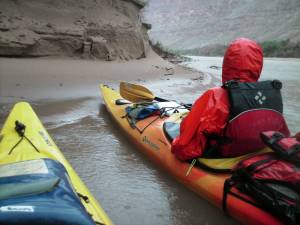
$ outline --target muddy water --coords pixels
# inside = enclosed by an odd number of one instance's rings
[[[33,96],[30,101],[32,105],[59,147],[91,191],[100,202],[116,225],[152,225],[156,224],[167,225],[187,224],[191,225],[202,224],[238,224],[234,220],[224,215],[222,211],[217,209],[176,181],[164,171],[157,167],[141,153],[124,136],[109,116],[104,106],[97,87],[80,88],[85,93],[75,98],[64,100],[34,100]],[[190,78],[183,77],[163,76],[155,81],[139,81],[161,97],[177,99],[183,102],[193,102],[207,87],[220,84],[219,76],[220,70],[208,68],[212,65],[220,66],[221,58],[215,61],[203,60],[197,62],[197,66],[206,73],[193,74]],[[299,62],[294,63],[274,60],[265,63],[264,74],[278,74],[282,79],[286,88],[283,93],[285,101],[285,113],[288,118],[288,122],[294,132],[299,130],[299,84]],[[0,104],[0,126],[6,116],[11,104]],[[111,85],[117,88],[118,81],[111,81]],[[15,102],[18,100],[13,98],[8,102]],[[279,71],[285,72],[283,77]]]
[[[142,154],[127,140],[110,118],[104,106],[101,98],[96,94],[93,96],[79,99],[60,102],[36,103],[35,108],[39,114],[57,143],[71,163],[95,196],[101,203],[115,224],[126,225],[138,225],[142,224],[149,225],[159,224],[166,225],[188,224],[192,225],[201,224],[237,224],[237,222],[223,214],[221,210],[217,209],[177,182],[165,172],[156,166]],[[297,76],[299,63],[289,63],[270,61],[265,61],[264,75],[267,79],[274,73],[277,79],[281,78],[286,88],[282,91],[285,102],[285,113],[292,131],[295,132],[299,130],[299,96],[299,80]],[[167,78],[155,82],[145,83],[149,88],[162,97],[170,97],[184,101],[193,102],[201,92],[194,83],[199,82],[197,75],[194,79],[173,79],[171,83]],[[216,79],[206,76],[199,78],[203,84],[211,85],[219,83],[218,72],[206,71],[214,75]],[[279,72],[282,67],[291,72],[287,73],[283,76]],[[49,106],[61,107],[58,113]],[[112,84],[117,88],[117,83]]]
[[[103,104],[102,99],[97,88],[90,87],[84,96],[67,100],[31,100],[30,102],[56,143],[82,179],[86,183],[90,190],[98,200],[116,225],[169,225],[186,224],[190,225],[203,224],[237,224],[234,220],[224,215],[222,211],[217,209],[179,183],[167,173],[159,168],[138,151],[124,136],[109,116]],[[168,77],[163,77],[154,82],[144,81],[140,82],[145,85],[162,97],[192,102],[202,92],[198,90],[200,84],[208,85],[211,80],[210,76],[196,74],[192,79]],[[0,116],[0,126],[6,116],[11,104],[0,104],[1,111]],[[118,81],[109,83],[117,89]],[[15,102],[18,100],[13,98],[9,102]],[[199,93],[193,94],[196,88]]]
[[[149,225],[160,224],[164,225],[179,224],[236,224],[236,222],[224,215],[221,210],[217,209],[177,182],[165,172],[158,168],[142,154],[127,140],[110,118],[104,106],[100,97],[95,96],[87,98],[59,102],[35,103],[34,107],[50,133],[67,158],[95,196],[101,203],[115,224],[126,225]],[[49,106],[66,107],[58,114],[49,111]]]

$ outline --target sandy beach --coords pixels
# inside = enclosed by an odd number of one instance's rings
[[[209,85],[204,82],[206,75],[199,72],[195,72],[179,66],[170,63],[161,58],[152,51],[147,58],[138,60],[126,61],[109,61],[90,60],[66,58],[0,58],[0,100],[1,108],[0,117],[2,118],[12,104],[18,101],[41,102],[39,103],[52,102],[52,104],[49,110],[56,113],[63,110],[61,106],[57,108],[53,102],[60,102],[71,98],[73,102],[80,98],[99,96],[98,87],[100,83],[110,84],[117,89],[120,81],[128,81],[142,84],[150,88],[154,93],[162,95],[168,98],[176,93],[188,94],[196,89],[201,90],[202,84]],[[180,101],[189,101],[192,99],[184,99],[182,95],[178,95]],[[68,103],[63,106],[68,107]]]
[[[114,82],[122,80],[140,82],[144,82],[157,79],[165,79],[177,77],[190,78],[197,74],[181,67],[170,63],[162,59],[153,52],[148,58],[138,60],[126,61],[115,61],[111,62],[95,60],[89,60],[62,58],[63,59],[51,58],[0,58],[0,94],[2,102],[10,102],[10,98],[16,98],[32,100],[45,99],[57,99],[83,96],[92,94],[91,86],[97,87],[100,82]]]

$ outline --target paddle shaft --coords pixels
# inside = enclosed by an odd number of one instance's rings
[[[154,100],[161,102],[168,102],[169,100],[158,97],[154,97]]]
[[[166,102],[171,101],[163,98],[158,97],[156,97],[153,99],[159,102]],[[189,110],[191,110],[192,104],[180,104]]]

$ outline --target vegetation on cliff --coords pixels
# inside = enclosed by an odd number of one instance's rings
[[[300,41],[299,41],[295,43],[292,42],[287,39],[288,40],[276,41],[266,41],[260,44],[262,46],[264,51],[264,55],[268,57],[289,57],[300,58]]]
[[[149,0],[128,0],[134,3],[140,7],[141,8],[145,7],[148,1]]]
[[[266,57],[283,57],[300,58],[300,41],[296,42],[291,42],[288,38],[287,40],[283,40],[279,41],[275,40],[269,41],[265,41],[261,43],[260,44],[263,49],[264,55]],[[223,56],[227,47],[226,45],[211,45],[202,48],[188,49],[175,51],[178,53],[186,55],[212,56]]]
[[[161,42],[156,42],[154,45],[154,43],[150,41],[150,45],[155,52],[163,58],[173,63],[179,63],[184,61],[188,61],[189,59],[189,58],[182,56],[183,55],[179,52],[168,48],[164,46],[163,45]]]

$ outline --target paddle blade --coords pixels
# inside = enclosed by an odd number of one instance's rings
[[[155,97],[151,91],[144,87],[140,85],[123,82],[121,82],[120,85],[120,94],[123,98],[135,103],[136,102],[142,102],[153,101]]]

